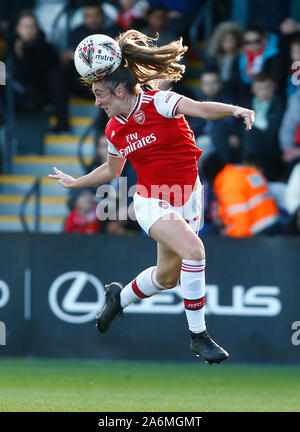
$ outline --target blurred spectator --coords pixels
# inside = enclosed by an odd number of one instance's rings
[[[293,214],[297,209],[298,208],[300,208],[300,163],[298,163],[293,169],[286,185],[285,192],[285,207],[287,211],[289,214]]]
[[[147,26],[141,29],[142,32],[148,36],[153,37],[151,38],[156,38],[158,32],[159,35],[158,40],[154,42],[156,45],[161,46],[169,43],[177,39],[177,34],[171,30],[166,27],[168,18],[167,17],[167,10],[164,5],[158,4],[154,4],[148,9],[146,17]]]
[[[300,236],[300,206],[295,212],[292,217],[289,224],[288,224],[286,232],[289,236],[290,235],[296,236],[296,235]]]
[[[102,164],[106,162],[107,158],[108,147],[107,143],[107,139],[104,133],[101,133],[97,139],[96,144],[95,155],[90,165],[86,166],[86,174],[90,173],[92,171],[98,167]]]
[[[185,32],[191,24],[193,20],[198,13],[201,9],[204,2],[203,0],[184,0],[186,1],[178,0],[147,0],[150,6],[158,3],[162,4],[167,8],[168,12],[168,21],[169,19],[168,27],[173,30],[176,34],[181,35]]]
[[[274,82],[278,85],[282,77],[282,72],[279,53],[278,42],[278,35],[271,33],[267,33],[262,27],[256,26],[250,26],[245,29],[243,39],[244,51],[239,58],[239,74],[241,82],[241,92],[243,97],[249,97],[250,86],[252,83],[253,76],[263,71],[269,74]]]
[[[66,61],[73,61],[74,52],[79,42],[86,37],[92,34],[102,33],[114,38],[121,32],[122,32],[122,28],[118,25],[112,24],[108,27],[105,21],[105,15],[102,7],[99,1],[95,0],[88,0],[83,2],[82,13],[83,11],[83,23],[77,27],[70,31],[68,43],[69,44],[69,48],[66,52],[62,53],[62,58]]]
[[[122,31],[122,28],[115,25],[103,27],[104,19],[104,14],[101,5],[95,1],[88,1],[83,8],[83,16],[84,20],[83,24],[70,31],[68,41],[69,45],[68,50],[61,53],[61,63],[52,75],[51,86],[52,90],[54,110],[54,114],[57,119],[57,124],[48,131],[54,132],[62,132],[69,131],[68,108],[68,100],[72,92],[79,96],[88,98],[89,94],[86,88],[82,86],[79,80],[78,74],[75,68],[73,59],[75,50],[80,41],[91,34],[103,33],[114,38]]]
[[[123,219],[119,221],[104,220],[102,224],[102,230],[112,232],[115,230],[119,233],[124,232],[124,230],[129,230],[140,231],[140,228],[134,217],[132,217],[131,210],[133,199],[133,188],[137,182],[136,172],[128,159],[124,166],[122,173],[120,177],[112,180],[109,184],[114,188],[115,192],[114,198],[121,208],[120,212]],[[86,173],[88,173],[95,169],[102,164],[106,162],[107,158],[107,139],[104,133],[101,132],[97,140],[96,149],[96,153],[94,159],[90,165],[86,167]],[[92,189],[96,192],[98,188],[98,186]]]
[[[16,28],[16,36],[7,54],[12,56],[13,72],[13,86],[15,97],[16,107],[20,110],[38,110],[50,102],[50,90],[49,85],[51,72],[58,62],[57,57],[51,45],[47,43],[36,19],[31,10],[23,10],[18,18]]]
[[[295,33],[300,32],[300,22],[295,21],[293,18],[288,17],[281,23],[280,27],[280,31],[285,35],[291,35]]]
[[[299,72],[300,66],[300,35],[295,37],[291,40],[290,47],[290,58],[289,69],[287,72],[287,82],[286,93],[287,97],[289,97],[296,92],[298,87],[300,83],[300,76]]]
[[[300,159],[300,86],[298,86],[298,91],[289,98],[287,107],[280,128],[279,133],[280,145],[283,152],[282,157],[288,168],[289,173],[293,167]]]
[[[249,108],[255,111],[255,121],[250,132],[243,131],[243,156],[256,155],[261,161],[264,174],[268,180],[273,181],[279,180],[282,176],[284,167],[281,158],[281,152],[278,137],[278,133],[284,110],[284,103],[278,94],[276,94],[276,85],[268,74],[262,72],[253,77],[253,82],[251,88],[252,92],[252,96],[250,100],[247,104]]]
[[[289,11],[288,16],[284,18],[280,25],[280,30],[282,34],[286,35],[286,36],[295,34],[296,32],[300,32],[300,5],[299,0],[290,0],[290,2],[285,2],[289,7]]]
[[[216,65],[219,69],[221,80],[226,83],[234,84],[238,78],[238,57],[241,51],[243,36],[243,28],[238,23],[232,22],[224,22],[217,26],[209,42],[208,49],[208,58],[207,62],[209,66]]]
[[[76,195],[73,198],[73,208],[66,220],[63,231],[66,233],[74,232],[81,233],[86,233],[90,234],[99,232],[100,222],[97,217],[96,212],[96,204],[93,193],[90,189],[84,189],[76,191]]]
[[[266,180],[257,168],[252,167],[245,165],[240,165],[226,164],[218,154],[213,153],[204,160],[203,167],[203,173],[208,182],[213,183],[214,193],[218,200],[218,217],[221,218],[224,228],[220,228],[222,233],[231,237],[248,237],[259,234],[272,234],[276,233],[280,230],[278,209],[276,203],[269,193],[268,186]],[[218,225],[221,226],[220,220]]]
[[[231,146],[231,137],[235,135],[238,122],[232,117],[228,117],[226,118],[217,120],[209,120],[201,118],[189,118],[189,123],[195,135],[197,146],[203,150],[205,155],[212,151],[216,151],[224,157],[228,161],[236,158],[235,153],[240,153],[238,141],[237,147],[235,142]],[[234,98],[221,81],[219,73],[216,69],[211,68],[204,70],[201,76],[200,87],[197,94],[197,98],[202,101],[211,101],[227,103],[231,104],[235,102]]]
[[[146,12],[148,7],[148,4],[146,0],[119,0],[120,9],[116,19],[116,24],[122,27],[123,30],[128,30],[135,19],[136,20],[145,17]]]

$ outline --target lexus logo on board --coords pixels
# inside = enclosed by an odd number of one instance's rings
[[[100,280],[91,274],[83,271],[72,271],[63,274],[56,278],[50,287],[48,298],[51,309],[56,316],[62,320],[71,323],[80,324],[88,322],[94,319],[96,315],[103,307],[105,302],[104,287]],[[80,301],[79,298],[82,295],[83,291],[92,288],[96,291],[97,298],[95,302],[87,301]],[[63,296],[60,292],[64,291]]]

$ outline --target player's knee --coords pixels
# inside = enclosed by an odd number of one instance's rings
[[[186,255],[188,255],[183,258],[185,259],[194,260],[198,261],[206,259],[205,258],[205,250],[203,244],[200,244],[195,247],[190,248],[187,252]]]
[[[178,282],[178,279],[175,280],[174,278],[163,276],[156,275],[156,279],[160,286],[164,287],[163,290],[166,290],[171,289],[177,286]]]

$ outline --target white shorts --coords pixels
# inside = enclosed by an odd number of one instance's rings
[[[144,198],[136,192],[133,197],[134,208],[137,221],[144,231],[149,235],[149,231],[153,224],[162,217],[168,214],[175,213],[179,214],[190,225],[194,232],[198,234],[200,226],[202,226],[203,218],[202,214],[203,210],[202,187],[201,185],[192,192],[188,201],[182,207],[175,207],[169,204],[167,201],[154,198]]]

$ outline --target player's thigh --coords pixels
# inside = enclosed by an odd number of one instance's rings
[[[155,222],[152,226],[149,231],[150,236],[156,240],[159,243],[183,259],[200,260],[205,259],[205,250],[202,241],[182,217],[177,213],[172,213],[164,216]]]
[[[171,250],[162,244],[157,242],[157,263],[156,278],[159,283],[167,288],[171,288],[176,286],[178,284],[180,275],[182,261],[181,257]]]

